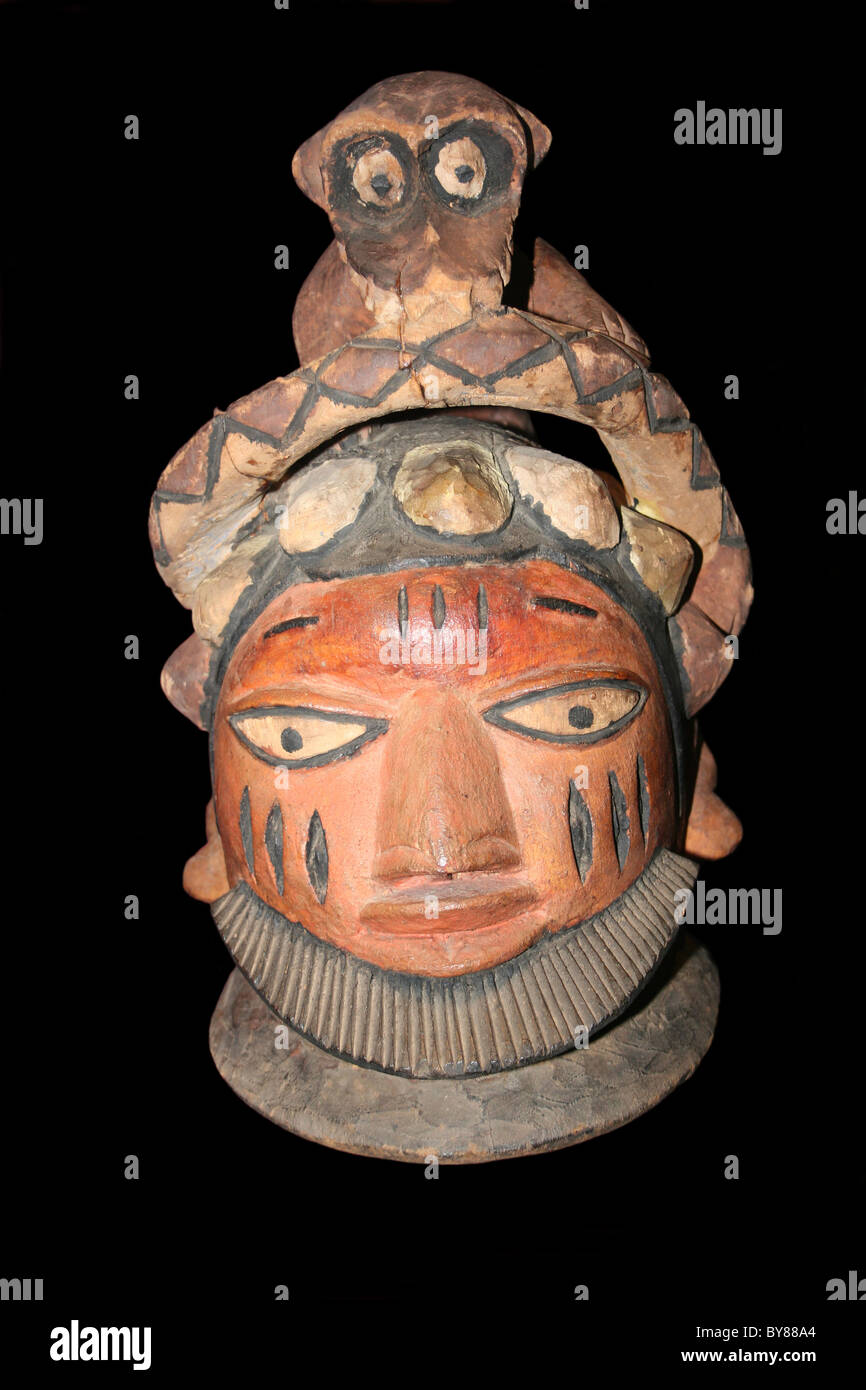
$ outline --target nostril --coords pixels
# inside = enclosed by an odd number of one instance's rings
[[[463,871],[491,871],[518,866],[521,862],[521,856],[517,846],[500,836],[486,835],[468,843],[462,852],[461,858],[466,861],[466,867]]]
[[[468,874],[492,874],[519,867],[523,861],[517,847],[501,837],[486,835],[464,845],[431,847],[426,850],[407,845],[392,846],[378,854],[373,865],[373,876],[380,880],[390,881],[421,876],[446,882]]]
[[[492,872],[517,865],[521,862],[519,851],[514,843],[500,835],[487,832],[477,836],[463,839],[448,833],[431,835],[429,842],[436,868],[440,874],[459,874]]]
[[[379,853],[373,865],[373,876],[378,879],[387,881],[399,879],[411,878],[416,876],[445,878],[450,876],[441,873],[433,857],[414,846],[404,845],[395,845]]]

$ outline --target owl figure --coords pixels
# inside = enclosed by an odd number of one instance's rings
[[[294,336],[301,363],[311,362],[378,325],[404,342],[418,342],[500,304],[511,274],[513,226],[527,169],[538,164],[551,144],[550,132],[533,114],[479,82],[454,74],[427,72],[399,76],[376,84],[297,150],[293,163],[294,178],[305,193],[329,214],[335,238],[311,272],[298,297],[293,318]],[[568,261],[541,239],[535,242],[531,290],[523,307],[548,318],[606,334],[629,348],[640,362],[648,362],[645,345],[624,320],[598,295]]]

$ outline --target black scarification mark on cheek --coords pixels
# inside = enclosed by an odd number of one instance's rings
[[[329,859],[325,833],[318,811],[314,811],[310,821],[305,854],[306,867],[310,882],[320,904],[324,903],[328,887]]]
[[[630,823],[627,811],[627,803],[615,773],[612,770],[609,774],[609,780],[612,826],[620,872],[622,870],[628,857],[630,840],[629,832]]]
[[[593,861],[593,828],[591,814],[584,798],[575,781],[571,780],[569,786],[568,816],[574,856],[581,882],[585,882]]]
[[[265,844],[273,868],[276,885],[280,896],[284,894],[283,823],[282,811],[279,803],[275,801],[268,815],[265,832]]]
[[[398,621],[401,633],[404,634],[408,621],[408,596],[405,586],[401,586],[398,595]]]
[[[239,827],[245,858],[249,872],[255,878],[253,845],[249,787],[245,786],[240,800]]]
[[[647,841],[650,819],[650,796],[646,768],[643,757],[638,753],[637,758],[637,776],[639,803],[639,816],[642,834],[645,845]]]
[[[434,586],[433,595],[433,603],[432,607],[434,628],[441,629],[445,620],[446,612],[446,607],[444,598],[441,587],[438,584]]]

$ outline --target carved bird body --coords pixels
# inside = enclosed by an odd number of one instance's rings
[[[295,308],[292,327],[301,364],[314,361],[380,325],[385,334],[416,343],[500,306],[511,272],[513,228],[527,168],[538,164],[551,144],[550,132],[534,115],[480,83],[451,74],[428,72],[394,78],[375,85],[297,151],[292,168],[301,189],[329,214],[335,237],[302,286]],[[644,343],[623,318],[595,292],[570,262],[541,239],[535,241],[530,292],[522,307],[547,318],[608,336],[629,349],[645,365],[650,361]]]

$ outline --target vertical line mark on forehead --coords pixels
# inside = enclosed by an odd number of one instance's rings
[[[480,583],[477,598],[477,611],[479,628],[483,630],[487,629],[488,625],[488,602],[486,590],[483,584]]]
[[[434,628],[438,629],[442,629],[446,614],[446,607],[444,597],[440,586],[436,584],[433,591],[433,600],[432,607]]]

